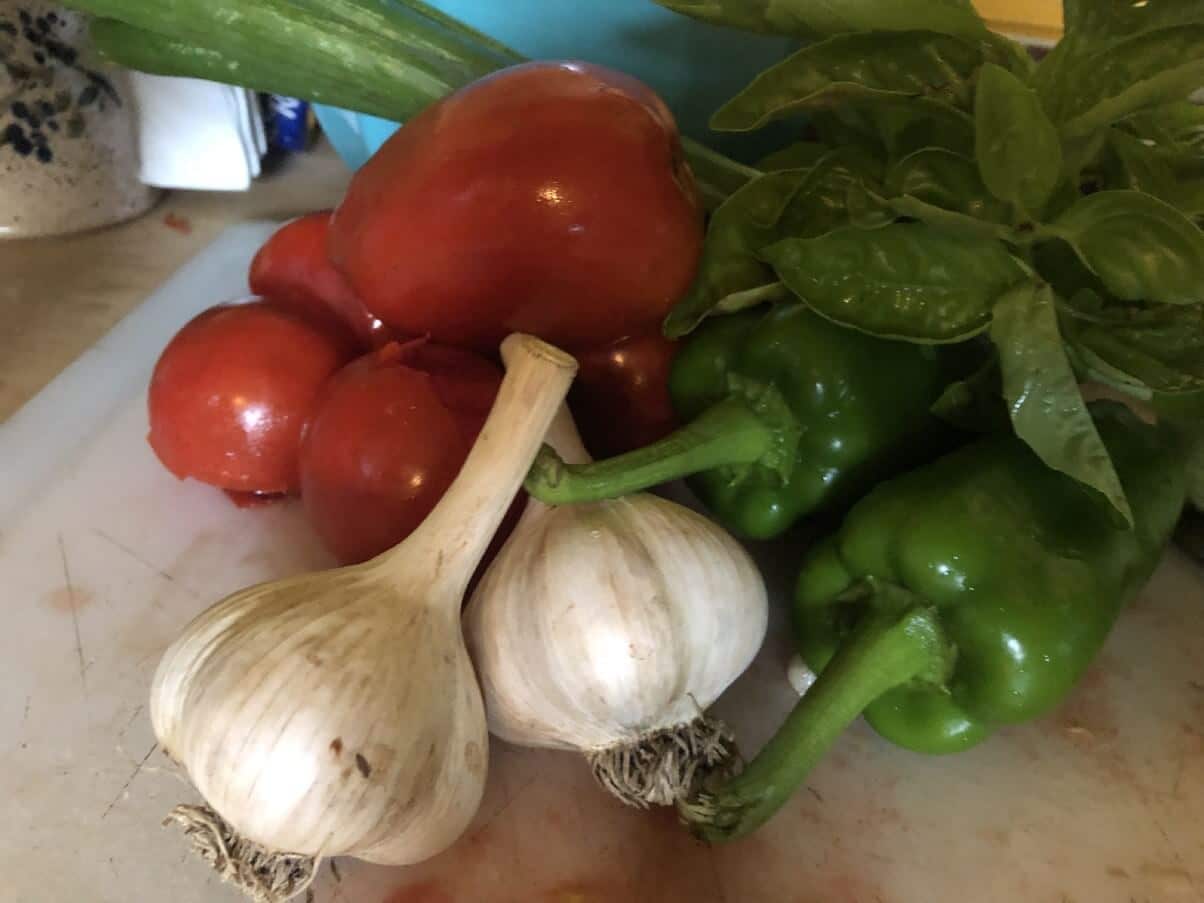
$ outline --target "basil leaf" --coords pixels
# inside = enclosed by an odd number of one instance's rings
[[[877,336],[927,343],[959,342],[983,331],[989,325],[991,303],[1003,290],[1023,278],[1024,271],[999,242],[947,232],[920,223],[889,225],[874,231],[842,230],[812,239],[785,239],[763,250],[760,256],[771,264],[781,281],[813,309],[830,320]]]
[[[1176,153],[1149,145],[1125,131],[1114,128],[1109,130],[1109,158],[1105,165],[1105,179],[1109,187],[1133,189],[1156,197],[1188,215],[1204,213],[1204,179],[1181,178],[1175,169]]]
[[[1048,286],[1027,282],[1009,289],[996,303],[989,336],[999,352],[1004,392],[1015,432],[1049,466],[1100,492],[1130,526],[1134,521],[1124,490],[1084,401],[1060,335],[1052,291]]]
[[[975,162],[968,157],[945,149],[928,147],[914,152],[904,157],[887,170],[884,183],[888,196],[907,195],[924,203],[992,222],[1006,222],[1010,216],[1006,205],[993,196],[984,185]]]
[[[979,73],[975,100],[976,156],[982,180],[995,196],[1012,203],[1029,216],[1038,214],[1049,200],[1062,174],[1062,156],[1060,139],[1056,128],[1046,115],[1037,94],[1004,68],[988,62]]]
[[[863,31],[929,30],[945,34],[980,37],[986,34],[987,29],[969,0],[810,0],[802,3],[798,0],[655,0],[659,5],[676,12],[711,23],[761,32],[784,34],[807,38],[815,34],[824,35]]]
[[[798,141],[768,155],[757,162],[757,168],[765,172],[791,169],[810,168],[831,151],[832,147],[826,143],[807,141]]]
[[[1171,26],[1204,22],[1204,9],[1198,0],[1156,0],[1140,3],[1129,0],[1063,0],[1065,31],[1100,44],[1147,31]]]
[[[734,161],[695,142],[690,142],[690,167],[707,210],[713,210],[734,193],[760,174],[759,170]]]
[[[1194,304],[1204,300],[1204,232],[1173,207],[1148,195],[1136,191],[1116,190],[1099,192],[1081,199],[1056,219],[1052,225],[1039,227],[1042,234],[1062,238],[1073,247],[1083,262],[1100,278],[1110,294],[1121,300],[1177,304]]]
[[[1204,142],[1204,107],[1184,100],[1140,112],[1128,118],[1122,125],[1139,138],[1150,140],[1164,146],[1180,144],[1195,145]]]
[[[715,312],[731,312],[782,292],[771,269],[756,255],[762,248],[785,235],[815,237],[849,224],[848,198],[851,188],[870,178],[876,164],[867,160],[855,149],[830,151],[814,168],[766,172],[735,193],[714,212],[706,234],[699,271],[688,293],[667,316],[662,330],[669,337],[679,337],[692,331],[705,317]]]
[[[970,115],[944,102],[927,97],[899,98],[892,96],[888,98],[875,98],[874,103],[865,105],[864,116],[872,123],[891,160],[898,160],[920,149],[934,147],[965,155],[972,155],[974,151],[974,121]]]
[[[976,370],[965,378],[950,383],[930,409],[933,415],[961,430],[977,433],[997,433],[1011,430],[1008,407],[1003,403],[1001,373],[997,356],[992,355]]]
[[[1086,349],[1092,356],[1127,377],[1128,381],[1155,392],[1172,394],[1204,390],[1204,306],[1161,305],[1153,307],[1139,307],[1105,303],[1090,293],[1079,293],[1061,305],[1066,340],[1078,349]]]
[[[1105,50],[1087,55],[1069,65],[1059,74],[1051,110],[1049,93],[1043,95],[1047,109],[1068,136],[1085,135],[1148,107],[1184,99],[1204,84],[1204,25],[1185,25],[1143,33],[1114,44]]]
[[[714,211],[707,229],[698,273],[688,293],[667,315],[663,327],[665,336],[675,338],[687,334],[730,295],[760,289],[777,281],[768,267],[756,257],[756,252],[775,238],[777,224],[788,204],[810,174],[810,170],[787,170],[762,174],[734,193]]]
[[[973,217],[969,215],[927,203],[917,198],[905,195],[885,202],[894,213],[925,223],[939,229],[961,233],[984,239],[1011,241],[1017,237],[1009,227]]]
[[[717,111],[711,120],[711,128],[722,131],[744,131],[756,129],[775,119],[808,110],[829,108],[855,98],[872,99],[877,95],[926,96],[966,106],[970,98],[969,81],[984,59],[983,46],[934,32],[871,32],[838,35],[807,47],[761,73],[747,87]]]

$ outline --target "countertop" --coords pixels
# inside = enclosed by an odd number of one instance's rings
[[[0,422],[7,418],[143,300],[173,272],[211,242],[228,225],[249,220],[282,219],[337,204],[351,175],[327,144],[321,141],[313,151],[286,159],[279,170],[255,183],[248,193],[168,192],[153,209],[134,221],[81,234],[40,239],[0,241]]]

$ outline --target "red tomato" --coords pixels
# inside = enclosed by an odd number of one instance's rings
[[[250,266],[249,285],[253,293],[298,309],[310,316],[325,320],[332,320],[351,330],[364,348],[381,347],[393,338],[390,330],[368,311],[347,282],[328,260],[327,243],[332,211],[319,211],[289,222],[274,233],[258,252]]]
[[[329,550],[344,564],[366,560],[402,541],[422,522],[458,473],[486,417],[502,378],[498,367],[471,352],[428,344],[420,340],[405,345],[391,344],[348,365],[326,386],[304,437],[301,452],[302,499],[308,519]]]
[[[662,101],[645,85],[621,73],[575,61],[518,65],[479,80],[429,108],[406,124],[355,174],[344,201],[335,212],[330,235],[331,257],[371,311],[399,332],[492,352],[506,334],[522,330],[569,349],[595,346],[654,329],[692,281],[700,255],[703,221],[694,179],[684,160],[675,123]]]
[[[668,378],[677,344],[658,333],[649,333],[577,354],[579,370],[570,394],[570,406],[587,448],[597,457],[609,457],[652,443],[669,434],[677,425],[668,390]]]
[[[355,353],[348,340],[327,331],[299,313],[267,302],[258,301],[240,305],[221,305],[205,311],[183,327],[165,348],[155,367],[148,392],[149,442],[163,464],[180,479],[190,477],[227,490],[262,493],[294,492],[299,488],[298,455],[301,434],[321,387]]]

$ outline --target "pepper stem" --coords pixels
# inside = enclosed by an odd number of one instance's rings
[[[525,481],[525,487],[532,496],[547,504],[560,505],[615,498],[695,473],[721,466],[754,463],[773,450],[775,437],[772,427],[742,399],[732,396],[713,405],[688,424],[661,440],[645,447],[609,459],[581,465],[568,464],[548,446],[541,449]]]
[[[902,611],[880,611],[866,616],[798,703],[771,740],[741,774],[678,806],[680,814],[696,835],[709,842],[724,842],[744,836],[768,820],[788,799],[847,726],[879,695],[914,678],[942,674],[950,655],[934,608],[914,605]]]

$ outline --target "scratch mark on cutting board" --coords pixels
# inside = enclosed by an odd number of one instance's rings
[[[29,717],[32,697],[31,695],[27,695],[25,703],[23,715],[21,723],[21,728],[24,729]]]
[[[100,818],[104,820],[121,799],[140,772],[148,760],[158,747],[157,741],[155,742],[142,759],[135,767],[133,771],[116,795],[103,812]]]
[[[124,727],[122,729],[118,736],[119,741],[122,738],[132,725],[134,721],[144,709],[143,704],[139,704],[133,711]]]
[[[63,536],[60,532],[57,536],[64,580],[71,606],[71,610],[81,686],[85,696],[87,695],[86,668],[79,623],[78,609],[75,603],[75,589],[72,582]]]
[[[473,837],[483,834],[488,827],[508,810],[516,800],[537,782],[539,776],[534,776],[525,782],[515,792],[508,794],[503,804],[482,823],[473,833]]]
[[[706,857],[712,869],[714,886],[718,894],[717,903],[727,903],[728,899],[722,878],[722,873],[720,869],[715,855],[713,853]]]
[[[131,559],[166,581],[178,585],[175,577],[169,573],[140,555],[134,550],[99,528],[93,528],[93,533],[110,544]],[[195,595],[188,587],[181,587],[191,595]]]
[[[1161,819],[1147,806],[1146,808],[1154,824],[1163,838],[1172,855],[1180,877],[1185,877],[1188,885],[1198,900],[1204,900],[1204,896],[1198,886],[1193,872],[1185,867],[1184,861],[1177,847],[1173,842]]]

